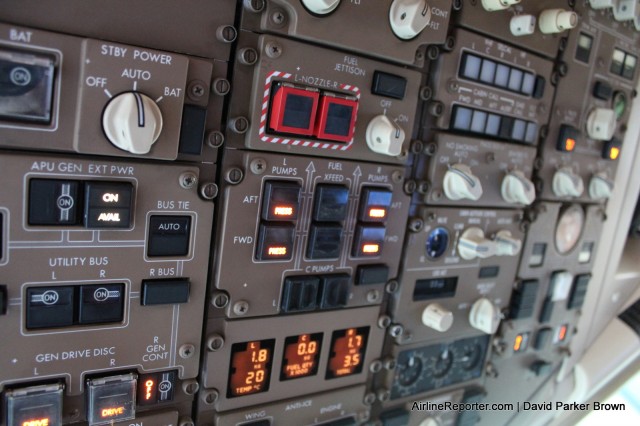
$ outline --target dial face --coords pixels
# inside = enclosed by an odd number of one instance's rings
[[[445,252],[449,244],[449,234],[446,228],[439,227],[432,230],[429,234],[427,238],[426,245],[426,253],[429,258],[434,259],[441,257]]]
[[[397,367],[399,372],[397,377],[397,381],[404,386],[409,386],[415,383],[419,379],[421,374],[423,370],[423,359],[415,354],[411,354],[406,362],[407,363],[399,363]]]
[[[555,240],[556,248],[560,254],[565,254],[574,249],[582,233],[585,218],[583,209],[577,205],[572,205],[562,212],[556,227]]]

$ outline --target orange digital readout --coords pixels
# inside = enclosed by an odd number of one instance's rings
[[[274,214],[275,216],[284,217],[289,217],[293,216],[294,212],[293,207],[289,206],[275,206],[274,209]]]
[[[268,391],[271,370],[272,358],[275,339],[268,340],[254,341],[242,343],[237,343],[232,345],[227,393],[227,397],[236,397]]]
[[[305,334],[297,336],[291,336],[286,339],[285,343],[281,374],[280,375],[280,380],[286,380],[316,375],[318,368],[318,364],[322,339],[322,333],[316,333],[314,334]]]
[[[573,151],[575,147],[576,143],[576,140],[572,138],[567,138],[565,141],[565,150],[568,151]]]
[[[125,412],[125,407],[123,406],[118,406],[116,407],[109,407],[101,409],[100,414],[101,418],[110,418],[120,416],[124,414]]]
[[[370,208],[368,214],[369,218],[376,219],[382,219],[386,217],[386,209],[380,208]]]
[[[370,254],[374,254],[380,252],[380,248],[379,244],[369,243],[367,243],[362,245],[362,253]]]
[[[616,160],[619,156],[620,152],[620,148],[616,147],[612,147],[610,150],[609,156],[611,160]]]
[[[337,378],[360,373],[362,371],[367,343],[369,327],[361,327],[334,331],[332,335],[331,351],[326,376],[327,379]]]
[[[36,419],[24,421],[21,424],[21,426],[49,426],[50,424],[50,419],[48,418],[39,418],[41,419]]]
[[[287,247],[283,246],[272,246],[268,247],[267,252],[269,256],[283,256],[287,255]]]

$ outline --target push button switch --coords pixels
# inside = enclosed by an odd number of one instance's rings
[[[190,289],[190,282],[188,278],[176,278],[172,279],[155,279],[143,280],[142,284],[141,305],[145,306],[152,305],[159,305],[172,304],[187,303],[189,299]]]
[[[29,185],[29,212],[28,219],[29,225],[48,226],[76,225],[79,221],[78,209],[81,204],[79,190],[79,183],[76,181],[41,179],[31,179]]]
[[[340,257],[340,252],[342,236],[343,231],[341,226],[336,224],[316,224],[311,226],[309,234],[309,241],[307,249],[307,257],[310,259],[334,259]]]
[[[16,426],[45,425],[52,426],[62,424],[62,410],[63,392],[64,386],[61,384],[46,385],[15,389],[5,391],[6,414],[7,426]]]
[[[375,71],[371,90],[373,94],[392,98],[401,100],[404,99],[407,84],[407,80],[403,77],[379,71]]]
[[[147,247],[147,256],[151,257],[172,256],[185,256],[189,253],[189,249],[191,225],[191,216],[150,216],[149,225]]]
[[[320,309],[330,309],[343,307],[347,304],[349,293],[349,287],[350,277],[346,274],[339,274],[335,275],[327,275],[321,277],[321,290]]]
[[[386,265],[360,265],[357,270],[355,284],[358,285],[363,285],[384,284],[388,281],[389,275],[389,267]]]
[[[385,222],[387,219],[388,211],[391,205],[392,197],[392,192],[386,189],[374,188],[371,187],[367,188],[363,188],[362,191],[359,215],[359,220],[365,222]]]
[[[262,208],[261,216],[263,220],[270,221],[293,221],[297,219],[298,215],[300,194],[301,188],[299,182],[285,181],[267,181],[264,186]]]
[[[87,382],[87,418],[90,426],[94,426],[111,424],[115,421],[135,419],[136,393],[136,381],[137,375],[133,374],[127,374],[118,376],[89,380]]]
[[[320,278],[313,276],[294,276],[285,278],[283,292],[282,303],[281,310],[286,313],[293,312],[310,311],[316,309],[316,303],[320,282]]]
[[[276,83],[272,95],[269,124],[270,130],[280,133],[286,133],[302,135],[312,135],[314,130],[316,114],[320,96],[318,90],[309,88],[305,89],[294,87],[288,84],[280,83]]]
[[[257,243],[256,256],[257,260],[290,260],[292,256],[295,229],[293,224],[261,224]]]
[[[124,292],[124,284],[98,284],[96,285],[84,285],[80,287],[79,324],[85,324],[119,322],[123,320]]]
[[[348,198],[348,188],[338,185],[320,184],[315,187],[315,195],[313,215],[313,220],[320,222],[341,222],[346,218]]]
[[[142,406],[153,405],[161,402],[172,401],[174,397],[175,389],[176,371],[169,371],[165,372],[146,374],[138,377],[138,387],[137,404]]]
[[[569,125],[563,124],[562,126],[561,124],[556,149],[565,152],[570,152],[574,150],[578,139],[580,135],[579,131],[575,128]]]
[[[131,216],[133,189],[133,185],[129,183],[117,182],[87,182],[85,185],[85,225],[89,228],[129,228],[131,223]]]
[[[352,251],[352,255],[355,257],[374,257],[380,255],[382,248],[386,231],[384,226],[369,226],[357,225],[354,241],[354,245]]]
[[[26,325],[28,329],[59,327],[69,326],[73,324],[73,320],[74,306],[73,302],[74,294],[74,288],[69,285],[64,287],[32,287],[27,289]]]

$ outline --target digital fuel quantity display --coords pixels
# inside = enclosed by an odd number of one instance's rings
[[[362,370],[366,349],[369,330],[369,327],[361,327],[334,331],[332,335],[330,356],[326,375],[326,379],[330,379],[342,377],[360,373]]]
[[[268,391],[275,339],[267,339],[269,340],[254,341],[232,344],[227,393],[227,398],[236,397]]]
[[[314,334],[305,334],[287,337],[285,341],[284,351],[280,381],[288,380],[316,375],[318,368],[318,364],[322,339],[322,333],[316,333]]]

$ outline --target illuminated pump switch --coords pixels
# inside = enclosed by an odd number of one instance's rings
[[[175,383],[177,372],[175,371],[170,371],[166,372],[156,373],[142,375],[138,377],[137,398],[137,404],[141,406],[153,405],[158,403],[171,401],[174,399]]]
[[[300,201],[300,192],[301,190],[300,183],[296,181],[267,181],[264,186],[261,216],[263,220],[270,221],[292,221],[297,220]]]
[[[347,207],[349,192],[348,188],[340,185],[322,184],[318,184],[315,189],[314,206],[312,220],[320,222],[341,222],[346,219],[347,211]]]
[[[354,238],[354,243],[352,251],[352,256],[357,257],[375,257],[380,255],[382,251],[386,230],[384,226],[376,225],[367,226],[358,224]]]
[[[56,426],[62,424],[62,406],[64,385],[60,384],[49,384],[51,385],[34,386],[26,388],[22,388],[7,390],[5,392],[6,421],[8,426]]]
[[[364,222],[386,222],[389,210],[392,200],[392,192],[386,189],[370,187],[366,187],[362,189],[358,220]]]
[[[28,221],[29,225],[46,226],[55,226],[76,225],[79,221],[78,209],[81,204],[79,190],[79,183],[76,181],[45,179],[31,179],[29,183],[29,210]]]
[[[272,91],[272,97],[270,109],[269,128],[272,132],[308,136],[313,135],[315,128],[315,120],[319,102],[320,95],[318,90],[310,88],[299,88],[286,83],[276,83]]]
[[[89,228],[130,228],[131,222],[133,199],[133,186],[131,183],[117,182],[102,182],[89,182],[85,183],[85,226]]]
[[[70,286],[61,286],[59,287],[33,287],[27,288],[26,297],[26,325],[27,329],[33,329],[59,327],[69,326],[73,324],[74,308],[74,288]]]
[[[90,426],[94,426],[111,424],[116,421],[135,419],[136,395],[136,383],[137,375],[132,373],[123,375],[87,380],[86,386],[87,404],[87,419]]]
[[[291,260],[293,248],[295,228],[293,224],[260,224],[259,234],[256,246],[256,260]]]
[[[325,93],[322,97],[320,101],[318,118],[314,134],[319,139],[329,140],[341,142],[348,142],[352,140],[355,129],[358,105],[356,98],[341,98]]]
[[[580,132],[575,128],[569,125],[563,124],[560,128],[559,134],[556,147],[558,151],[567,152],[571,152],[575,149],[577,141],[580,136]]]
[[[121,322],[123,318],[124,294],[124,284],[98,284],[94,285],[84,285],[80,287],[79,323],[83,324]]]

